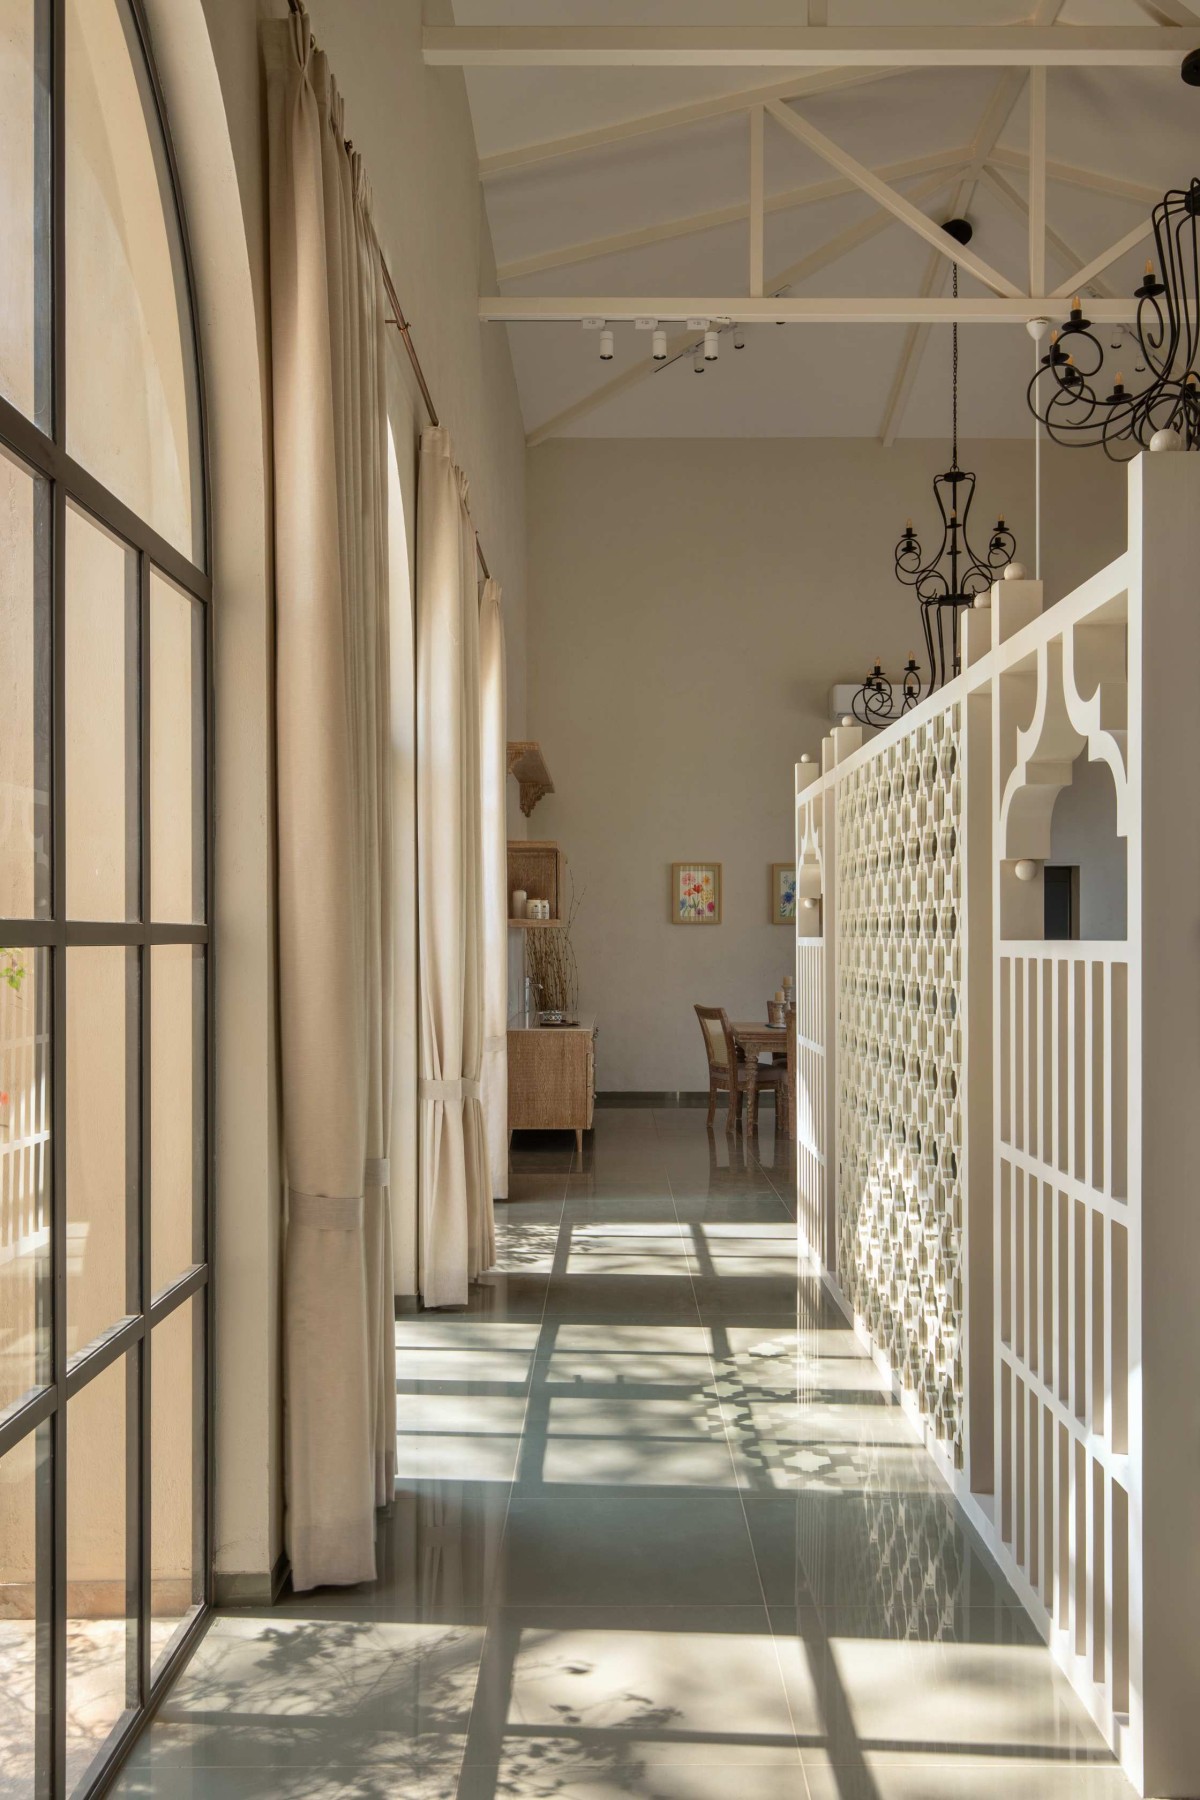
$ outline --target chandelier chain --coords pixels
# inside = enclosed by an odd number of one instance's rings
[[[956,311],[952,328],[952,467],[957,468],[958,464],[958,379],[959,353],[957,312]],[[952,266],[953,297],[957,301],[959,294],[959,271],[957,261]]]

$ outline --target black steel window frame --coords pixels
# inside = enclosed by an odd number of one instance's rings
[[[35,1433],[49,1433],[49,1471],[39,1456],[36,1663],[37,1800],[66,1800],[67,1544],[67,1401],[124,1355],[137,1398],[126,1420],[126,1495],[137,1495],[134,1568],[127,1573],[136,1602],[138,1658],[124,1716],[74,1792],[81,1800],[102,1795],[204,1630],[212,1599],[213,1497],[213,1186],[214,1100],[213,807],[214,735],[211,540],[204,377],[189,243],[178,172],[142,0],[117,0],[132,26],[157,115],[180,237],[195,362],[205,568],[198,567],[66,452],[66,0],[36,0],[39,74],[49,93],[49,130],[35,132],[37,196],[49,194],[49,216],[39,218],[37,256],[48,278],[50,327],[47,361],[49,433],[0,396],[0,447],[43,480],[49,501],[51,679],[51,917],[0,920],[0,944],[47,953],[51,1001],[51,1105],[50,1350],[48,1379],[0,1417],[0,1456]],[[67,918],[66,769],[66,521],[70,504],[121,540],[136,561],[138,614],[137,721],[140,864],[138,920],[126,923],[94,923]],[[137,1308],[71,1359],[67,1352],[66,1046],[68,949],[79,947],[126,947],[138,956],[139,1204],[127,1210],[127,1264],[137,1270]],[[203,607],[203,924],[152,924],[150,605],[153,569]],[[203,1157],[199,1259],[162,1291],[152,1294],[150,1165],[152,948],[162,945],[194,945],[204,952]],[[201,1469],[199,1479],[201,1604],[151,1671],[152,1328],[195,1299],[203,1314]],[[49,1570],[43,1548],[42,1522],[48,1524]],[[40,1616],[45,1593],[50,1618]]]

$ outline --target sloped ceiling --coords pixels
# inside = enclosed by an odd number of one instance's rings
[[[750,181],[747,116],[737,114],[485,176],[485,204],[504,294],[745,294],[748,228],[744,220],[533,273],[504,275],[506,266],[574,245],[745,202]],[[888,405],[910,335],[903,325],[791,325],[753,330],[738,354],[724,338],[719,362],[697,380],[689,357],[653,372],[558,428],[554,436],[880,436],[890,418],[900,436],[942,437],[949,414],[949,327],[920,333],[917,373],[900,414]],[[1200,95],[1170,70],[1053,69],[1048,76],[1047,157],[1159,193],[1200,173]],[[467,82],[480,159],[722,93],[778,81],[777,69],[469,69]],[[864,164],[879,167],[961,149],[965,160],[1005,71],[967,68],[880,73],[878,80],[797,101],[797,110]],[[614,361],[599,362],[597,337],[574,323],[521,323],[487,327],[509,331],[527,432],[534,434],[624,372],[649,363],[649,340],[630,325],[617,326]],[[458,25],[747,25],[803,23],[805,7],[789,0],[454,0]],[[1021,436],[1032,428],[1023,397],[1036,352],[1022,327],[989,325],[961,329],[961,407],[963,436]],[[1047,191],[1048,284],[1055,287],[1148,216],[1147,200],[1051,179]],[[999,136],[994,171],[1016,193],[1005,196],[989,176],[974,181],[967,209],[979,255],[1023,284],[1027,270],[1026,173],[1004,156],[1028,147],[1028,107],[1022,90]],[[870,296],[921,292],[932,253],[902,222],[890,221],[867,240],[793,284],[791,294]],[[764,257],[768,277],[825,247],[877,210],[865,194],[853,192],[766,216]],[[998,0],[827,0],[831,24],[929,26],[1021,23],[1032,7]],[[829,166],[767,119],[764,184],[768,196],[831,177]],[[1062,24],[1147,24],[1139,0],[1067,0],[1058,13]],[[960,190],[952,168],[895,181],[910,195],[939,178],[947,185],[917,201],[935,219],[950,217]],[[1146,252],[1143,245],[1106,268],[1095,291],[1129,292],[1138,283]],[[985,292],[964,272],[962,293]]]

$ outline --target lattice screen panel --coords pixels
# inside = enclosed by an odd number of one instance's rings
[[[827,1248],[823,1241],[823,1204],[825,1167],[826,1074],[824,1001],[825,957],[823,942],[813,940],[799,944],[797,964],[797,1059],[796,1077],[797,1113],[796,1129],[798,1185],[798,1221],[807,1243],[823,1256]]]
[[[880,744],[878,755],[847,774],[838,794],[837,835],[838,1272],[848,1298],[960,1468],[963,1464],[961,1006],[961,703],[920,726]]]
[[[1000,1363],[997,1475],[1001,1539],[1036,1595],[1116,1714],[1129,1706],[1129,1313],[1130,1221],[1126,1133],[1129,1065],[1128,956],[1125,944],[1024,944],[1000,958],[1000,1141],[997,1237],[997,1323]]]

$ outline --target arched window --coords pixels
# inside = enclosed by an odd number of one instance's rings
[[[0,0],[0,952],[0,1769],[14,1794],[86,1796],[135,1730],[152,1693],[189,1647],[209,1596],[208,1448],[210,1003],[210,612],[201,384],[183,228],[170,152],[138,0]]]

